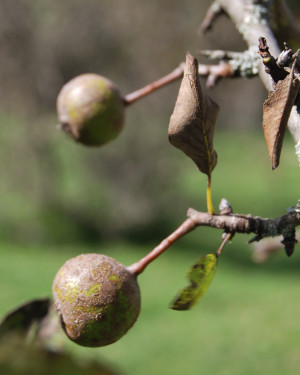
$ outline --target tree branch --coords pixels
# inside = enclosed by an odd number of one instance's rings
[[[197,226],[207,226],[223,230],[227,232],[248,233],[246,234],[253,233],[261,238],[280,235],[286,226],[294,226],[300,225],[299,219],[294,211],[285,215],[272,219],[251,216],[251,214],[247,215],[241,214],[231,214],[227,215],[217,214],[212,215],[207,212],[199,212],[190,207],[187,216],[196,222]]]
[[[250,215],[236,214],[232,214],[232,208],[226,199],[222,199],[219,208],[221,214],[211,214],[208,212],[200,212],[190,208],[187,213],[188,218],[172,233],[167,237],[144,257],[137,262],[128,267],[128,271],[137,276],[142,273],[148,265],[166,251],[169,247],[198,226],[207,226],[223,230],[222,241],[221,245],[215,254],[219,256],[227,242],[233,237],[235,233],[252,233],[256,235],[249,242],[259,241],[264,238],[282,235],[284,239],[280,242],[284,245],[286,255],[291,256],[294,250],[296,242],[297,244],[295,227],[300,226],[300,200],[295,207],[291,207],[285,215],[272,219],[268,219]]]
[[[252,233],[256,236],[248,242],[258,241],[263,238],[282,235],[283,237],[282,243],[284,244],[286,253],[289,257],[293,253],[294,247],[297,241],[295,237],[295,227],[300,226],[300,202],[296,206],[291,208],[287,214],[273,219],[267,219],[259,217],[253,217],[252,215],[230,214],[212,215],[206,212],[200,212],[190,208],[187,215],[191,219],[195,222],[197,226],[208,226],[224,230],[227,233],[245,233],[249,234]]]
[[[220,50],[203,50],[199,52],[210,59],[219,61],[219,65],[224,64],[228,64],[231,75],[222,76],[219,78],[228,77],[226,78],[238,77],[251,78],[257,76],[259,69],[260,61],[257,57],[257,46],[254,48],[252,47],[247,50],[243,52],[228,51]],[[207,85],[208,87],[211,85]]]
[[[262,35],[267,40],[272,56],[279,56],[281,51],[275,35],[272,30],[270,22],[273,2],[260,0],[216,0],[217,5],[230,17],[237,29],[241,34],[248,45],[249,50],[256,48],[257,50],[258,40]],[[299,149],[300,147],[300,117],[296,109],[294,105],[288,123],[288,127]],[[273,89],[273,83],[270,75],[265,72],[264,66],[261,62],[258,67],[260,77],[267,90],[270,91]],[[292,26],[292,22],[288,23]],[[299,159],[300,161],[300,157],[297,153]]]
[[[202,24],[201,29],[205,32],[211,28],[213,24],[220,15],[224,13],[230,18],[248,45],[248,49],[242,53],[225,51],[203,51],[203,54],[211,58],[219,60],[219,64],[210,65],[208,64],[199,64],[199,75],[207,78],[207,86],[210,87],[214,85],[222,78],[245,77],[249,78],[259,74],[262,81],[268,91],[273,90],[273,81],[270,75],[266,73],[264,64],[260,61],[258,53],[258,39],[263,36],[267,40],[271,55],[275,56],[279,56],[281,51],[276,37],[272,30],[270,21],[272,9],[271,8],[272,2],[261,0],[215,0],[209,8]],[[125,96],[124,103],[129,105],[160,88],[174,81],[182,78],[184,69],[184,62],[177,68],[167,75],[148,85]],[[296,144],[296,154],[300,162],[300,115],[297,110],[297,106],[293,106],[288,122],[288,128],[294,139]],[[288,19],[289,25],[293,28],[289,13]],[[287,6],[283,3],[286,15]]]

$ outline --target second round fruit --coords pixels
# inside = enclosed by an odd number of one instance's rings
[[[101,75],[93,74],[83,74],[73,79],[64,85],[59,94],[57,100],[57,111],[59,122],[62,128],[71,138],[80,143],[91,146],[99,146],[104,144],[117,137],[123,128],[124,118],[124,101],[116,85],[111,81]]]

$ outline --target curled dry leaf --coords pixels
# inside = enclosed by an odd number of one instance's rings
[[[45,336],[41,342],[41,330],[48,330],[48,335],[53,335],[52,326],[45,327],[45,319],[51,319],[49,314],[51,309],[51,302],[49,298],[32,300],[20,305],[3,317],[0,323],[0,374],[7,375],[63,375],[67,374],[78,375],[120,375],[120,373],[97,360],[98,361],[79,361],[76,357],[62,351],[61,344],[58,351],[51,345],[50,350],[48,347],[49,341],[45,342]]]
[[[7,334],[14,333],[27,334],[34,323],[39,324],[42,320],[48,313],[50,305],[50,299],[47,298],[43,299],[38,299],[26,302],[26,303],[19,306],[15,309],[7,314],[0,322],[0,340]]]
[[[210,177],[211,173],[217,162],[217,154],[213,147],[213,138],[216,120],[219,111],[219,107],[215,102],[202,92],[198,72],[198,61],[187,51],[184,74],[173,113],[170,120],[168,133],[170,143],[174,146],[180,149],[194,161],[201,172],[206,174]]]
[[[290,74],[283,80],[278,81],[275,87],[275,90],[270,92],[267,99],[264,103],[263,108],[263,128],[266,142],[273,169],[275,169],[279,164],[281,151],[284,137],[289,117],[300,87],[300,82],[294,75],[297,58],[293,64]]]

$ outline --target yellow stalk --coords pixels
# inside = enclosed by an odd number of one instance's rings
[[[206,195],[207,201],[207,208],[208,212],[212,215],[214,214],[214,210],[212,202],[211,184],[211,176],[208,176],[207,191]]]

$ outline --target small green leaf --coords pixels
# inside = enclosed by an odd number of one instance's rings
[[[216,254],[208,254],[200,258],[189,270],[188,274],[188,278],[190,282],[190,285],[181,290],[172,305],[171,308],[175,310],[187,310],[191,308],[204,294],[208,288],[215,274],[217,263],[218,258]]]

